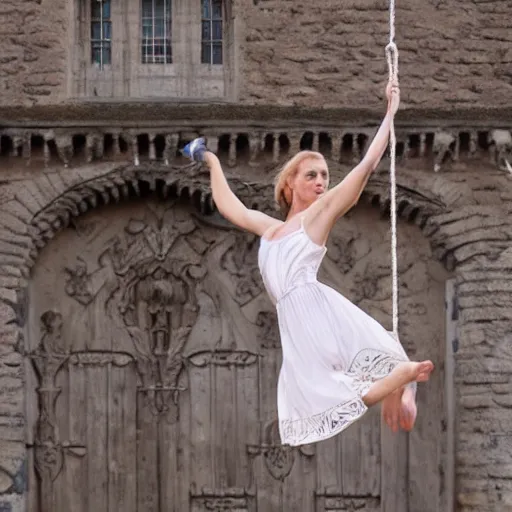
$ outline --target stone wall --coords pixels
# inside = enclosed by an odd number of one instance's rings
[[[231,94],[245,104],[266,104],[337,107],[343,105],[383,109],[383,88],[387,75],[384,48],[388,40],[388,2],[381,0],[356,0],[340,4],[329,0],[321,0],[313,5],[302,0],[234,0],[234,14],[241,23],[232,38],[241,51],[236,52],[240,74],[239,91]],[[415,0],[398,3],[396,21],[402,85],[402,108],[498,107],[510,104],[512,65],[511,35],[508,21],[512,16],[512,4],[502,1]],[[60,0],[52,2],[5,0],[0,7],[0,34],[2,38],[2,56],[0,60],[0,105],[57,103],[67,99],[71,69],[66,69],[73,4],[73,0]]]
[[[431,219],[431,227],[424,231],[431,234],[431,243],[448,250],[458,246],[456,250],[462,258],[457,267],[457,291],[454,316],[458,324],[457,337],[454,341],[456,367],[455,374],[456,396],[456,503],[459,511],[504,512],[512,509],[512,477],[510,447],[512,418],[510,393],[512,389],[512,316],[511,312],[512,300],[512,256],[511,225],[502,209],[491,206],[465,206]]]
[[[67,63],[69,13],[67,9],[68,0],[58,0],[49,2],[38,0],[32,0],[21,2],[17,0],[3,0],[0,4],[0,37],[1,41],[0,72],[0,104],[6,105],[21,104],[42,104],[60,102],[66,97]]]
[[[341,103],[382,108],[383,86],[387,77],[387,67],[384,50],[389,39],[388,2],[383,0],[354,0],[341,3],[325,0],[313,3],[304,1],[260,0],[255,6],[246,8],[247,30],[244,67],[245,85],[241,91],[245,102],[265,103],[270,99],[280,104],[288,104],[337,106]],[[429,0],[397,1],[396,26],[396,42],[399,49],[403,107],[451,108],[456,107],[506,105],[510,103],[512,70],[512,36],[508,20],[512,17],[512,3],[499,1]]]

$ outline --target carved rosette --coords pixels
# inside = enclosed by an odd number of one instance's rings
[[[67,294],[78,302],[83,305],[87,305],[91,303],[94,297],[89,289],[89,285],[87,271],[87,267],[85,261],[79,257],[77,259],[77,264],[72,268],[66,268],[64,269],[67,275],[66,280],[65,290]]]
[[[275,479],[283,482],[292,471],[295,459],[297,453],[307,457],[312,457],[315,453],[313,445],[306,445],[298,447],[293,447],[281,444],[278,428],[278,424],[276,419],[266,424],[263,434],[263,442],[259,445],[248,445],[247,450],[249,454],[254,457],[261,455],[263,456],[265,465],[271,476]]]

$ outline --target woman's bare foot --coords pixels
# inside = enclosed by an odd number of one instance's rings
[[[402,400],[401,400],[404,388],[403,387],[393,392],[383,399],[381,411],[383,419],[387,426],[395,433],[397,432],[401,423],[401,414]]]
[[[405,431],[409,432],[413,429],[415,422],[417,414],[417,408],[414,390],[409,387],[406,387],[401,397],[401,401],[399,405],[399,423],[400,427]]]
[[[380,402],[396,391],[401,389],[406,385],[412,382],[422,382],[427,381],[434,367],[431,361],[425,361],[421,362],[404,362],[397,364],[395,368],[391,371],[389,375],[373,383],[368,391],[362,398],[367,408]]]
[[[390,375],[395,376],[401,380],[406,384],[410,382],[427,382],[434,367],[433,363],[429,360],[421,362],[405,362],[397,364]]]

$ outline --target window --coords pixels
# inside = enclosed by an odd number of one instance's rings
[[[111,0],[92,0],[91,5],[91,55],[92,63],[101,69],[105,66],[111,64]]]
[[[172,19],[171,12],[171,0],[142,0],[142,63],[147,64],[165,64],[172,63],[171,30],[171,23]]]
[[[240,33],[243,13],[237,14],[235,7],[236,0],[66,0],[70,5],[70,31],[73,35],[74,43],[71,52],[69,76],[70,95],[81,98],[157,98],[197,100],[212,99],[238,101],[240,83],[237,62],[241,55],[235,43],[235,34]]]
[[[222,0],[202,0],[202,41],[201,62],[208,64],[223,64],[223,31],[222,8]]]

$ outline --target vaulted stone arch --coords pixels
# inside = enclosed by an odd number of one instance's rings
[[[478,205],[469,199],[461,200],[458,193],[434,176],[429,186],[413,188],[407,178],[398,185],[398,214],[401,219],[417,224],[432,245],[434,255],[456,274],[457,291],[458,339],[456,344],[459,437],[457,456],[465,458],[466,449],[484,445],[490,447],[479,469],[499,480],[508,475],[505,462],[500,466],[499,452],[508,438],[503,436],[501,422],[510,416],[507,394],[510,384],[509,346],[512,334],[510,299],[511,281],[506,278],[512,268],[512,226],[503,209],[498,206]],[[0,204],[0,318],[3,325],[0,358],[3,378],[9,379],[11,392],[6,409],[6,435],[0,441],[4,447],[0,456],[0,491],[13,503],[23,499],[25,458],[23,397],[24,379],[22,330],[26,320],[26,289],[31,270],[41,249],[73,219],[99,206],[154,194],[164,199],[170,197],[187,199],[205,216],[214,210],[208,183],[208,175],[198,165],[176,168],[120,166],[103,166],[86,176],[68,171],[55,173],[12,185]],[[270,186],[259,182],[249,183],[232,179],[232,187],[247,205],[271,212],[273,208]],[[376,177],[368,187],[362,199],[386,213],[389,207],[386,180]],[[462,480],[458,490],[460,504],[493,505],[500,493],[470,492]],[[474,431],[474,414],[478,414],[479,431]],[[483,425],[490,425],[496,435],[486,433]]]

